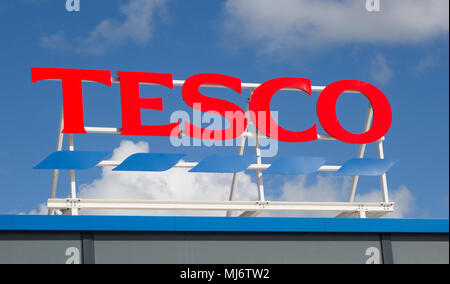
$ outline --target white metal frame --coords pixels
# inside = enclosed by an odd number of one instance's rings
[[[256,161],[247,170],[256,170],[258,201],[235,201],[234,198],[238,183],[240,173],[234,173],[228,201],[184,201],[128,200],[103,200],[81,199],[77,198],[75,170],[70,170],[70,198],[60,199],[56,198],[59,170],[54,170],[53,174],[50,197],[47,203],[48,213],[52,215],[57,210],[69,215],[78,215],[80,209],[160,210],[212,210],[226,211],[226,216],[232,216],[233,211],[243,211],[240,215],[246,217],[257,216],[263,212],[272,211],[317,212],[333,212],[338,213],[337,217],[357,217],[364,218],[368,217],[377,218],[394,211],[394,203],[389,201],[386,173],[380,176],[381,189],[384,201],[378,203],[368,202],[355,202],[355,197],[359,176],[353,176],[348,202],[305,202],[271,201],[265,199],[263,180],[263,171],[268,168],[271,164],[263,164],[259,140],[261,136],[255,126],[255,130],[252,134],[246,129],[240,141],[238,155],[243,155],[247,138],[255,137],[255,147]],[[100,127],[85,127],[86,133],[120,134],[122,128]],[[61,112],[60,122],[57,143],[57,151],[62,151],[64,135],[62,132],[64,124],[63,110]],[[247,103],[246,113],[248,111],[250,99],[253,92],[260,84],[252,83],[242,83],[242,88],[251,91]],[[373,110],[369,105],[364,126],[364,131],[369,130],[373,117]],[[334,172],[340,169],[341,165],[324,165],[317,171]],[[104,167],[118,166],[122,161],[103,160],[97,166]],[[189,169],[194,167],[199,163],[191,162],[179,162],[173,167]],[[379,159],[384,159],[383,138],[375,142],[377,147]],[[68,134],[68,151],[75,151],[73,134]],[[357,154],[358,159],[364,157],[367,144],[361,144]],[[318,134],[318,140],[337,140],[329,135]],[[320,92],[326,87],[322,86],[312,86],[312,92]],[[173,80],[174,86],[183,86],[185,81],[179,80]],[[202,87],[224,87],[219,85],[203,85]],[[119,78],[112,78],[112,83],[120,83]],[[298,89],[285,88],[289,91],[298,91]],[[348,93],[360,93],[355,90]],[[248,124],[252,123],[250,119]]]

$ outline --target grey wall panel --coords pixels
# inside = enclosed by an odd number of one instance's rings
[[[96,263],[170,263],[191,264],[202,263],[209,264],[234,263],[238,264],[299,263],[364,263],[368,261],[381,262],[381,249],[379,235],[359,234],[360,235],[339,234],[255,233],[110,233],[95,233],[95,255]]]
[[[69,232],[0,232],[0,264],[7,264],[72,264],[82,263],[81,240],[81,234]]]
[[[396,264],[449,264],[449,239],[448,235],[440,234],[393,234],[391,238],[394,262]]]

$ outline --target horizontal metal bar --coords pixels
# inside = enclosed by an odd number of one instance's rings
[[[94,133],[111,134],[120,134],[122,130],[122,128],[104,127],[85,127],[86,132],[89,133]]]
[[[241,88],[246,89],[254,89],[258,88],[261,84],[259,83],[241,83]],[[222,88],[228,88],[224,86],[223,85],[211,84],[203,84],[205,85],[201,85],[201,87]],[[173,85],[176,86],[183,86],[185,82],[185,80],[173,80]],[[320,92],[326,87],[324,86],[312,86],[312,91],[315,92]],[[120,78],[113,77],[111,80],[112,83],[120,83]],[[290,91],[299,91],[298,89],[294,88],[286,88],[281,90]],[[158,84],[148,83],[141,83],[139,84],[146,85],[156,85]],[[356,91],[352,91],[350,92],[354,92]]]
[[[333,172],[337,171],[342,167],[339,165],[325,165],[321,166],[318,170],[318,171]]]
[[[241,88],[246,89],[254,89],[258,88],[261,84],[262,83],[241,83]],[[312,93],[313,92],[319,92],[323,91],[326,87],[327,86],[311,86]],[[203,84],[205,85],[201,85],[201,87],[222,88],[227,88],[226,86],[214,84]],[[183,86],[185,82],[185,80],[173,80],[173,85],[176,86]],[[115,77],[111,77],[111,82],[114,83],[120,83],[120,78]],[[298,89],[294,88],[285,88],[280,90],[289,91],[299,91]],[[347,90],[349,91],[345,91],[345,93],[356,93],[360,94],[362,92],[351,90]],[[89,80],[82,80],[82,82],[93,83],[97,83],[97,82]],[[141,83],[139,84],[146,85],[157,85],[159,84],[149,83]],[[50,81],[61,81],[61,79],[47,79]]]
[[[121,164],[123,161],[106,160],[104,160],[97,164],[97,166],[106,167],[106,166],[111,167],[115,167]]]
[[[259,215],[259,214],[263,212],[260,211],[246,211],[242,213],[238,216],[241,217],[255,217]]]
[[[90,127],[86,126],[85,129],[87,133],[91,134],[91,133],[110,134],[121,134],[122,130],[122,128],[104,127]],[[244,132],[242,135],[242,136],[247,137],[255,137],[255,134],[250,132]],[[261,135],[258,136],[261,138],[267,138],[267,136]],[[183,136],[186,134],[183,132],[181,132],[181,135]]]
[[[83,199],[49,199],[47,205],[49,209],[69,209],[73,208],[82,209],[107,209],[130,210],[209,210],[220,211],[224,210],[253,211],[292,211],[325,212],[354,212],[363,210],[366,212],[392,212],[394,203],[361,203],[339,202],[296,202],[274,201],[172,201],[150,200],[105,200]]]
[[[384,211],[380,212],[374,211],[376,212],[366,212],[366,217],[369,218],[380,218],[386,214],[387,214],[394,211]],[[344,212],[337,215],[336,218],[359,218],[359,212]]]
[[[331,135],[323,134],[318,134],[317,137],[318,140],[333,141],[337,140],[335,139],[337,138],[332,137]]]
[[[91,133],[112,134],[120,134],[122,130],[122,128],[105,127],[92,127],[86,126],[85,129],[87,133]],[[330,141],[334,141],[338,139],[326,134],[318,134],[317,136],[318,140]],[[251,132],[244,132],[242,136],[249,137],[255,137],[255,134]],[[260,139],[261,138],[268,138],[268,137],[262,134],[258,134]],[[185,135],[185,132],[181,132],[182,135]],[[380,139],[380,140],[384,140],[384,137]]]

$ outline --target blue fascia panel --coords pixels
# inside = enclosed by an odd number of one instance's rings
[[[325,223],[326,231],[333,232],[337,232],[341,231],[346,232],[389,233],[449,233],[449,220],[429,219],[391,219],[387,218],[383,219],[353,219],[337,218],[335,219],[330,219]]]
[[[218,232],[222,231],[231,232],[325,232],[325,227],[323,222],[318,219],[296,218],[265,218],[243,217],[176,217],[176,231],[214,231]]]
[[[169,216],[165,217],[147,216],[57,216],[35,215],[0,215],[0,230],[5,231],[177,231],[206,232],[210,231],[221,232],[319,232],[352,233],[449,233],[449,220],[425,219],[352,219],[330,218],[294,218],[254,217],[177,217]]]

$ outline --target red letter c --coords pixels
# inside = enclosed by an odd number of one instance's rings
[[[283,128],[275,122],[270,112],[270,103],[272,98],[276,92],[284,88],[295,88],[303,91],[312,96],[311,83],[309,79],[290,77],[286,77],[284,78],[278,78],[270,80],[262,84],[256,89],[252,95],[249,108],[252,119],[255,123],[256,127],[263,133],[269,137],[285,142],[305,142],[317,140],[317,131],[315,123],[310,129],[302,131],[291,131]]]

